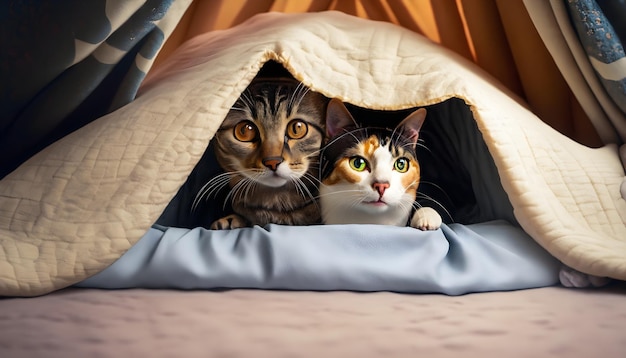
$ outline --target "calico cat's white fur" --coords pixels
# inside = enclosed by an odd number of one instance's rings
[[[415,152],[420,130],[425,118],[426,109],[419,109],[410,114],[394,130],[375,128],[360,128],[341,101],[334,99],[328,104],[326,124],[327,136],[331,139],[322,151],[323,179],[320,188],[320,203],[323,224],[379,224],[399,226],[409,225],[424,230],[438,229],[443,221],[440,216],[433,208],[421,207],[416,210],[409,223],[409,217],[413,211],[420,178],[420,169]]]

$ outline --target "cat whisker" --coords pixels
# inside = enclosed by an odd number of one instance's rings
[[[317,207],[319,205],[318,204],[314,196],[306,185],[299,178],[295,177],[289,179],[295,184],[294,185],[299,195],[305,199],[309,199],[309,198],[314,202]]]
[[[414,207],[412,204],[413,203],[406,203],[402,201],[398,203],[398,205],[400,208],[402,212],[404,212],[408,217],[408,215]]]
[[[241,202],[245,202],[245,199],[251,195],[250,193],[255,191],[257,185],[257,181],[253,179],[248,179],[245,184],[240,187],[237,194],[238,198]]]
[[[348,198],[352,199],[348,202],[344,201],[338,202],[333,201],[326,203],[326,210],[330,209],[334,209],[338,207],[343,208],[347,206],[350,208],[353,208],[360,204],[363,200],[363,196],[357,194],[362,194],[360,190],[347,190],[338,192],[330,193],[323,195],[319,195],[318,198],[329,196],[333,196],[334,194],[352,192],[358,195],[352,195]],[[348,199],[345,196],[344,199]]]
[[[307,185],[299,178],[294,178],[293,180],[297,187],[301,188],[300,189],[299,191],[301,196],[306,199],[310,198],[314,203],[315,201],[315,205],[319,207],[319,205],[316,200],[315,197]],[[302,177],[302,179],[306,178],[311,184],[315,185],[315,183],[309,178],[306,175]]]
[[[452,201],[451,199],[443,188],[442,188],[437,184],[433,182],[429,181],[421,181],[420,185],[430,185],[434,187],[440,191],[444,195],[445,195],[448,200]]]
[[[320,153],[323,151],[323,148],[321,148],[317,150],[311,152],[305,156],[302,157],[304,158],[311,159],[311,158],[315,159],[319,158]]]
[[[250,179],[248,179],[248,183],[246,187],[245,196],[241,198],[244,202],[246,197],[249,197],[251,191],[253,194],[256,189],[259,182],[258,179],[261,175],[262,176],[264,171],[262,170],[254,169],[256,170],[249,170],[254,173],[254,176]]]
[[[345,132],[335,137],[329,142],[321,148],[321,152],[322,154],[325,150],[336,142],[342,140],[346,136],[351,136],[358,143],[358,139],[354,133],[358,130],[362,130],[362,128],[358,128],[358,129],[350,131],[343,131]]]
[[[207,188],[208,195],[209,196],[210,196],[220,190],[217,190],[224,185],[228,184],[228,183],[235,173],[223,173],[221,174],[216,176],[208,182],[210,183],[214,181],[216,185],[212,185],[211,187]]]
[[[194,213],[202,199],[206,198],[207,199],[227,185],[231,177],[231,173],[223,173],[216,176],[203,185],[194,198],[192,204],[191,211]]]
[[[253,178],[257,176],[261,175],[262,172],[257,169],[251,169],[247,170],[234,171],[229,174],[236,174],[240,175],[241,179],[232,186],[227,195],[224,201],[224,209],[230,198],[241,198],[246,199],[243,195],[245,187],[246,189],[250,184],[255,184],[255,180],[250,178],[243,174],[248,173],[254,173]]]
[[[353,197],[353,200],[350,206],[352,208],[356,207],[357,206],[367,199],[367,196],[362,193],[359,193],[363,195],[357,195]]]
[[[249,111],[250,111],[255,107],[254,102],[252,98],[252,94],[249,89],[247,89],[241,94],[240,99],[242,103],[247,109]]]
[[[303,99],[309,91],[310,89],[301,82],[300,82],[292,93],[289,99],[287,108],[291,110],[295,109],[296,107],[300,105]]]
[[[314,173],[319,174],[319,170],[321,169],[320,165],[317,163],[309,163],[308,166],[308,168],[304,175],[308,175],[312,176],[313,174]]]
[[[202,199],[202,198],[214,183],[215,179],[211,179],[211,180],[204,184],[200,189],[196,195],[193,202],[192,203],[192,211],[195,211],[195,207],[197,206],[198,201]]]
[[[417,144],[416,142],[416,147],[420,147],[426,150],[430,153],[432,153],[431,149],[426,145],[424,140],[422,139],[418,139]]]
[[[405,143],[401,144],[403,145],[398,144],[399,140],[399,135],[398,138],[394,138],[396,139],[395,146],[401,148],[409,147],[413,147],[414,145],[417,147],[421,147],[425,149],[430,151],[430,150],[425,144],[425,143],[424,139],[420,138],[417,139],[416,143],[411,142]]]
[[[302,197],[306,197],[305,196],[304,190],[301,187],[300,183],[297,179],[293,178],[290,178],[291,183],[292,182],[295,189],[298,195]]]
[[[247,188],[249,187],[251,180],[247,178],[245,178],[237,183],[237,184],[233,186],[232,191],[232,199],[235,200],[241,200],[246,189]]]
[[[331,196],[338,194],[349,193],[361,193],[361,190],[357,189],[349,189],[347,190],[342,190],[331,192],[324,194],[318,194],[318,196],[316,198]]]
[[[438,201],[431,197],[427,195],[419,192],[413,205],[417,208],[415,209],[423,207],[417,200],[420,199],[424,199],[435,204],[435,205],[443,210],[451,221],[455,221],[454,220],[450,212],[446,209],[444,205],[443,205]]]
[[[231,188],[226,197],[224,201],[223,209],[225,209],[227,204],[231,198],[235,198],[240,189],[246,185],[249,180],[247,177],[243,177],[243,179],[239,181]]]
[[[393,130],[390,136],[393,146],[398,147],[413,146],[413,143],[407,143],[402,146],[399,145],[402,133],[402,132],[399,131],[400,127],[398,126],[396,126]]]
[[[316,202],[316,206],[317,204],[317,199],[319,199],[319,195],[317,191],[316,194],[318,195],[314,195],[306,184],[300,180],[299,181],[299,185],[301,185],[303,189],[302,193],[301,191],[301,196],[306,199],[310,198],[311,200]],[[306,192],[306,196],[305,194]]]
[[[307,175],[312,176],[311,171],[320,172],[318,171],[322,168],[320,166],[316,165],[309,165],[309,172],[308,170],[306,174],[309,174]]]
[[[316,187],[320,184],[321,184],[321,181],[319,179],[307,172],[307,173],[300,178],[305,179],[309,181],[309,183]]]
[[[445,191],[442,187],[438,185],[438,184],[431,181],[422,181],[419,183],[433,186],[438,189],[444,194],[447,195]],[[447,198],[450,199],[450,197]]]
[[[231,110],[239,111],[247,113],[249,113],[249,109],[246,107],[233,107],[235,106],[231,107]]]
[[[406,151],[406,148],[409,148],[410,151],[413,151],[413,148],[418,145],[415,143],[409,142],[411,143],[405,143],[401,145],[396,145],[396,147],[405,149]]]
[[[407,188],[411,187],[415,185],[419,185],[420,181],[419,179],[415,179],[406,186]]]

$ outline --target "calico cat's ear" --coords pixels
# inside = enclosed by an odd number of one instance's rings
[[[353,128],[358,126],[356,122],[345,106],[342,101],[334,98],[329,103],[327,107],[326,118],[326,131],[329,138],[334,136],[338,133],[344,129],[352,127]]]
[[[400,129],[405,136],[412,141],[413,144],[416,145],[419,135],[420,130],[424,122],[426,115],[426,109],[422,108],[416,110],[407,116],[397,127],[397,129]]]

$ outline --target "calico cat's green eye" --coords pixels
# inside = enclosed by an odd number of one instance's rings
[[[300,139],[304,137],[308,132],[308,127],[307,123],[301,120],[293,120],[288,124],[287,129],[287,136],[291,139]]]
[[[394,164],[394,169],[399,172],[402,173],[407,172],[409,168],[409,162],[407,158],[400,158],[396,160]]]
[[[367,161],[363,158],[359,156],[354,156],[349,159],[349,163],[351,168],[356,171],[361,172],[367,169]]]
[[[258,130],[256,126],[251,122],[246,120],[238,123],[234,128],[234,135],[236,139],[242,142],[250,142],[254,141],[258,139]]]

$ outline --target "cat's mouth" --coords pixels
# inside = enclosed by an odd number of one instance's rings
[[[263,185],[270,187],[277,188],[281,187],[285,185],[294,179],[298,179],[302,176],[296,171],[292,170],[289,166],[284,164],[281,164],[277,166],[276,170],[272,170],[266,169],[260,176],[256,177],[256,181]]]
[[[360,206],[360,210],[366,213],[373,215],[378,215],[386,212],[392,208],[388,203],[381,199],[376,199],[378,200],[363,201]]]
[[[388,205],[384,200],[380,199],[372,201],[367,201],[363,202],[364,204],[369,205],[376,207],[384,207]]]

